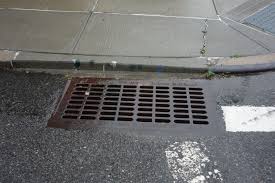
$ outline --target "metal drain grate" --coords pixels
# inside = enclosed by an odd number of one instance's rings
[[[89,126],[97,124],[99,125],[103,122],[121,123],[130,124],[169,124],[173,126],[178,125],[184,126],[186,125],[207,126],[210,124],[205,97],[205,91],[203,87],[195,86],[179,86],[174,84],[134,81],[121,82],[113,80],[105,80],[85,79],[76,78],[71,81],[59,105],[57,110],[48,123],[49,126],[58,127],[74,127]]]

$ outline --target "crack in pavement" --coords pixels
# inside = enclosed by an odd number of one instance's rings
[[[203,31],[202,29],[203,37],[203,43],[202,47],[200,51],[200,54],[202,57],[205,56],[205,55],[207,51],[207,39],[208,25],[208,19],[205,19],[204,22]]]

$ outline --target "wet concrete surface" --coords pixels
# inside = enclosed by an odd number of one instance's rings
[[[263,54],[268,53],[273,50],[267,48],[274,43],[261,35],[257,35],[257,39],[250,38],[250,30],[244,31],[236,31],[233,27],[223,23],[217,15],[216,9],[221,9],[227,12],[231,10],[238,9],[239,5],[243,6],[243,0],[234,0],[234,3],[228,1],[210,0],[201,1],[197,0],[177,0],[173,2],[168,2],[164,0],[159,0],[157,3],[153,1],[121,0],[114,0],[110,1],[106,0],[83,0],[76,2],[63,0],[56,2],[52,0],[46,1],[23,0],[23,1],[14,0],[8,1],[0,1],[0,49],[16,50],[38,52],[55,54],[59,53],[70,54],[80,54],[98,56],[128,56],[169,57],[199,57],[205,52],[204,56],[220,56],[224,57],[236,55],[245,56]],[[251,0],[252,3],[258,1],[260,0]],[[207,48],[202,49],[205,43]],[[206,36],[204,37],[204,32],[206,28]],[[262,39],[265,44],[260,44]],[[265,0],[266,3],[272,0]]]
[[[70,131],[50,128],[46,128],[47,121],[53,111],[59,97],[62,93],[66,80],[65,76],[37,73],[1,71],[0,76],[0,129],[0,182],[173,182],[174,179],[167,162],[165,152],[170,145],[176,142],[197,142],[208,149],[204,152],[210,160],[202,172],[205,176],[214,169],[219,170],[222,179],[218,179],[212,176],[206,180],[210,182],[256,182],[274,182],[275,178],[273,171],[275,167],[275,148],[274,143],[275,133],[231,133],[225,132],[224,135],[216,136],[210,134],[206,137],[181,135],[177,137],[169,136],[159,136],[141,135],[133,131],[123,132],[117,130],[96,128],[88,130],[74,130]],[[274,81],[275,73],[270,72],[255,75],[218,79],[207,81],[217,88],[213,95],[217,95],[218,115],[221,115],[220,105],[260,105],[272,106],[275,102],[275,85]],[[180,177],[176,182],[184,182]]]
[[[40,51],[44,52],[65,53],[71,53],[74,46],[82,29],[88,17],[88,14],[84,13],[77,13],[43,12],[32,11],[0,10],[0,23],[1,27],[0,32],[0,49],[23,50]]]
[[[139,16],[116,15],[100,14],[94,14],[91,18],[84,32],[74,53],[77,54],[87,54],[110,55],[115,55],[148,56],[170,56],[175,57],[184,55],[187,56],[198,56],[201,45],[201,28],[203,24],[201,20],[186,20],[170,18],[149,17]],[[183,45],[188,44],[188,47]]]
[[[223,15],[230,11],[231,10],[248,1],[246,0],[213,0],[216,6],[218,13],[218,14]]]
[[[206,55],[215,57],[216,56],[222,56],[243,55],[254,55],[267,54],[268,50],[264,48],[261,44],[259,44],[252,39],[248,38],[245,34],[241,34],[235,30],[227,26],[223,23],[218,21],[208,21],[208,31],[206,35],[207,44],[206,51]]]
[[[195,57],[200,56],[204,40],[202,31],[206,28],[207,29],[206,42],[206,56],[221,56],[244,55],[255,55],[268,53],[268,51],[261,46],[234,30],[228,27],[220,21],[212,20],[208,20],[206,24],[204,20],[184,19],[136,16],[101,14],[93,14],[74,52],[76,54],[120,55],[143,56],[174,57]]]
[[[175,16],[196,17],[213,18],[218,19],[213,4],[212,0],[204,0],[206,1],[194,0],[191,1],[187,0],[181,0],[171,1],[161,0],[157,1],[151,0],[142,0],[144,1],[136,0],[111,0],[113,1],[105,0],[100,0],[95,11],[102,12],[122,13],[131,14],[153,14],[162,15]]]
[[[96,1],[97,0],[80,0],[76,1],[72,0],[57,0],[59,1],[51,0],[46,0],[48,1],[42,0],[1,0],[0,4],[0,8],[14,8],[31,9],[50,10],[72,11],[88,11],[93,9],[91,8],[95,5]]]
[[[251,29],[251,28],[247,26],[234,21],[230,20],[226,18],[222,18],[224,22],[231,26],[234,29],[240,32],[244,35],[245,35],[256,42],[272,52],[275,52],[275,36],[262,32],[256,29]]]
[[[230,11],[226,13],[226,17],[227,17],[236,21],[243,22],[248,17],[254,14],[260,10],[267,6],[273,2],[275,2],[274,0],[249,0],[234,8]],[[270,12],[271,14],[273,13],[271,12]],[[262,21],[264,21],[263,19]],[[268,14],[267,15],[268,17]]]

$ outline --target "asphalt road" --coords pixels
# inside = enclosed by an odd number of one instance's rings
[[[69,130],[46,128],[47,122],[66,83],[66,78],[61,75],[0,71],[0,182],[120,182],[189,182],[268,183],[275,182],[275,133],[251,132],[225,132],[217,136],[188,136],[184,134],[180,136],[154,136],[139,134],[132,131],[128,132],[105,128],[98,128],[86,130]],[[272,106],[275,102],[275,72],[254,75],[205,81],[215,86],[218,106],[217,115],[223,115],[220,106],[237,105],[260,105]],[[219,122],[224,124],[224,120]]]

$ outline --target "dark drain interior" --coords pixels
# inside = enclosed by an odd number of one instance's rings
[[[64,104],[64,109],[61,113],[61,118],[68,120],[80,120],[113,121],[147,123],[165,123],[186,124],[205,125],[209,124],[205,101],[203,88],[199,87],[176,86],[148,85],[139,85],[121,84],[117,85],[109,84],[102,84],[84,83],[82,81],[78,83],[73,83],[72,90],[67,95],[67,100]]]

